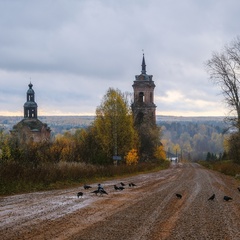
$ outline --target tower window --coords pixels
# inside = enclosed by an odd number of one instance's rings
[[[139,94],[139,102],[144,102],[144,94],[145,93],[141,92]]]

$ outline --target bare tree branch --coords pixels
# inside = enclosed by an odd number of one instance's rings
[[[213,83],[217,85],[221,88],[221,92],[223,96],[225,101],[229,108],[229,112],[233,112],[234,116],[229,116],[228,119],[231,122],[232,126],[237,127],[240,134],[240,99],[239,95],[240,83],[240,37],[237,37],[230,45],[226,45],[222,52],[219,53],[215,52],[212,54],[212,58],[206,62],[206,68]]]

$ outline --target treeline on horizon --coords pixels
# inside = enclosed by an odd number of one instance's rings
[[[166,151],[178,156],[179,158],[191,161],[206,160],[211,160],[222,159],[224,156],[224,140],[229,136],[227,129],[228,127],[224,121],[204,121],[200,122],[180,121],[175,122],[158,122],[161,127],[162,133],[163,135],[161,140],[164,146]],[[213,157],[209,159],[209,153]]]
[[[157,125],[161,127],[162,136],[161,140],[166,151],[174,155],[177,155],[183,159],[196,161],[197,160],[206,160],[209,153],[220,159],[224,153],[224,139],[228,136],[227,132],[228,126],[221,117],[190,117],[162,116],[157,115]],[[94,116],[63,116],[65,117],[57,116],[47,116],[38,118],[40,119],[48,124],[52,130],[52,136],[54,137],[68,133],[73,134],[80,129],[85,129],[90,126],[94,119]],[[19,117],[0,117],[1,122],[0,125],[7,124],[9,128],[16,123]]]

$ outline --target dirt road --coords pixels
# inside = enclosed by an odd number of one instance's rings
[[[97,183],[92,185],[92,189],[84,190],[82,186],[78,188],[18,195],[0,198],[0,238],[5,240],[24,239],[77,239],[86,240],[97,239],[116,240],[177,239],[181,240],[194,239],[200,240],[207,239],[215,240],[222,239],[240,239],[240,193],[237,189],[239,183],[232,178],[207,170],[196,164],[177,164],[164,171],[111,181],[101,182],[108,194],[101,197],[90,192],[97,188]],[[126,183],[125,189],[117,192],[113,187],[114,183],[120,186],[120,182]],[[233,200],[228,202],[223,200],[224,195],[232,196]],[[214,192],[217,197],[212,201],[207,200]],[[84,196],[78,199],[76,194],[83,190]],[[127,185],[133,181],[137,186],[132,188]],[[176,198],[176,193],[182,194],[182,199]]]

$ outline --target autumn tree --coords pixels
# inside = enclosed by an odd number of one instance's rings
[[[4,128],[1,128],[0,126],[0,163],[2,163],[8,161],[10,158],[11,160],[11,150],[9,146],[9,137],[8,135],[4,133]]]
[[[233,127],[237,129],[237,133],[232,135],[229,140],[230,146],[230,154],[236,162],[240,163],[239,153],[240,139],[240,37],[238,37],[228,45],[225,46],[221,53],[213,53],[212,57],[207,63],[207,69],[210,75],[210,79],[216,84],[220,86],[225,101],[229,109],[230,114],[226,119],[230,122]]]
[[[228,152],[229,158],[235,162],[236,163],[240,164],[240,137],[238,133],[234,133],[230,135],[228,139]]]
[[[136,165],[138,162],[139,158],[138,154],[137,149],[131,149],[127,154],[125,157],[126,164],[129,165]]]
[[[108,163],[112,162],[113,155],[118,155],[124,157],[128,153],[130,149],[135,148],[137,143],[137,136],[133,126],[133,119],[131,114],[130,109],[126,95],[122,93],[117,89],[109,88],[107,92],[104,96],[100,106],[97,107],[96,112],[96,117],[93,126],[95,128],[97,141],[101,148],[102,153],[104,154]]]
[[[74,137],[76,140],[78,154],[80,161],[82,161],[86,163],[98,164],[102,164],[106,163],[106,158],[104,153],[101,147],[100,142],[98,139],[96,126],[95,128],[94,124],[87,128],[78,130],[75,132]]]
[[[166,160],[166,153],[164,149],[164,147],[165,146],[161,145],[157,147],[155,151],[154,155],[157,160]]]

